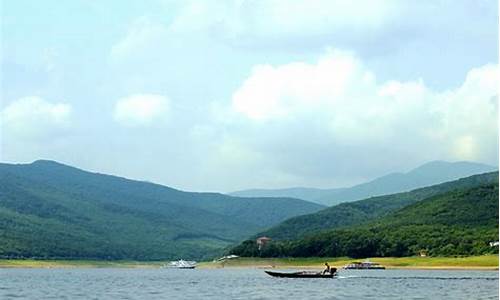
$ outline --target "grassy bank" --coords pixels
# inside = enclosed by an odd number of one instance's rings
[[[498,255],[485,255],[483,256],[457,257],[408,257],[396,258],[392,257],[388,258],[370,258],[370,261],[379,263],[383,265],[387,268],[410,269],[498,269],[499,260]],[[326,261],[331,265],[340,268],[349,263],[357,260],[344,257],[340,258],[316,258],[241,258],[220,262],[201,263],[200,267],[212,268],[235,267],[275,268],[323,268]]]
[[[22,259],[0,259],[0,268],[157,268],[164,264],[164,262],[151,262],[129,261],[112,261],[90,260],[44,260]]]
[[[498,255],[487,255],[483,256],[457,257],[413,257],[391,258],[372,258],[369,260],[382,264],[387,268],[412,269],[498,269],[499,260]],[[356,260],[344,257],[340,258],[321,258],[316,257],[312,258],[240,258],[229,260],[222,262],[203,262],[199,263],[199,268],[215,268],[236,267],[259,268],[323,268],[324,262],[328,261],[330,265],[340,268],[345,265]],[[0,268],[158,268],[166,262],[122,261],[73,260],[60,260],[0,259]]]

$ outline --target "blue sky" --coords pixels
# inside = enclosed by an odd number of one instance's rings
[[[1,162],[28,162],[38,159],[52,159],[86,169],[156,182],[187,190],[229,191],[257,187],[273,188],[294,186],[337,187],[356,183],[395,171],[404,171],[431,160],[469,160],[498,165],[498,9],[496,1],[277,1],[126,1],[31,1],[2,1]]]

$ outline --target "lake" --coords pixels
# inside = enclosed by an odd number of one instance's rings
[[[455,299],[498,299],[498,271],[390,270],[341,270],[337,279],[296,279],[274,278],[267,275],[261,269],[241,268],[183,270],[171,269],[112,269],[102,268],[88,269],[73,268],[69,269],[0,269],[0,299]]]

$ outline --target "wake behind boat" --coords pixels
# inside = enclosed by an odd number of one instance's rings
[[[176,261],[172,261],[168,263],[168,264],[163,267],[167,268],[188,269],[192,269],[196,268],[197,263],[195,261],[191,261],[180,260]]]
[[[289,278],[332,278],[335,276],[335,272],[331,273],[326,273],[324,274],[320,272],[301,271],[299,272],[282,272],[264,271],[269,275],[274,277]]]

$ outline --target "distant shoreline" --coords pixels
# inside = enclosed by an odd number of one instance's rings
[[[389,269],[430,270],[489,270],[493,271],[499,269],[499,262],[498,255],[486,255],[482,256],[458,257],[416,257],[386,258],[370,258],[370,261],[379,263]],[[197,268],[204,269],[239,268],[280,269],[322,269],[324,262],[329,262],[331,266],[335,267],[339,269],[343,266],[353,261],[358,261],[364,259],[336,258],[321,258],[316,257],[312,258],[240,258],[218,262],[200,262]],[[22,259],[0,259],[0,268],[159,268],[164,265],[167,261],[118,261],[84,260],[44,260]]]
[[[95,260],[69,260],[49,259],[45,260],[31,259],[0,259],[0,269],[3,268],[159,268],[166,262],[162,261],[117,261]]]
[[[483,256],[455,257],[404,257],[398,258],[394,257],[382,258],[370,258],[369,260],[380,264],[386,267],[386,269],[403,269],[426,270],[499,270],[499,262],[498,255],[485,255]],[[324,262],[328,262],[330,265],[339,269],[348,264],[354,261],[362,261],[365,259],[353,259],[344,257],[340,258],[316,258],[240,258],[223,262],[211,263],[202,263],[199,267],[212,268],[235,268],[239,267],[260,268],[271,268],[282,269],[286,268],[303,269],[324,269]]]

